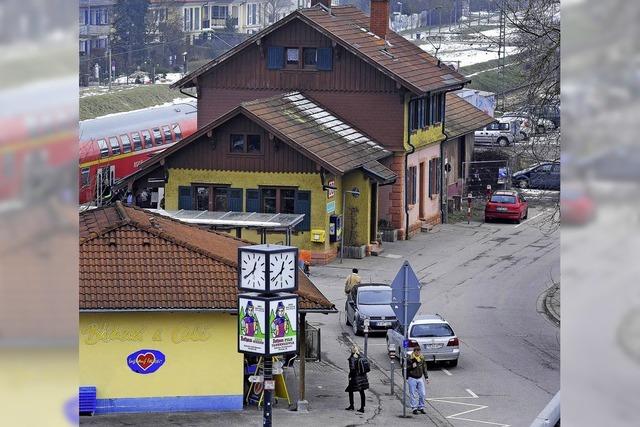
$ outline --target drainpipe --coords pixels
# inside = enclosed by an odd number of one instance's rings
[[[441,170],[440,183],[441,191],[440,196],[441,214],[442,222],[446,224],[448,221],[448,217],[447,202],[448,194],[444,192],[446,191],[445,187],[446,181],[445,183],[444,154],[444,145],[449,139],[449,137],[445,130],[445,118],[443,113],[442,126],[442,131],[446,138],[441,142],[440,147]],[[443,195],[445,196],[443,199]]]
[[[408,193],[407,189],[408,185],[408,155],[415,153],[415,146],[412,145],[410,141],[410,127],[409,114],[407,114],[407,143],[412,149],[407,153],[405,153],[405,159],[404,196],[405,220],[406,225],[405,236],[405,240],[409,240],[409,222]]]

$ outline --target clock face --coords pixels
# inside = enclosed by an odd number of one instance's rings
[[[264,253],[259,253],[244,251],[241,254],[241,264],[240,279],[241,287],[262,290],[266,289],[265,276],[266,266]]]
[[[290,252],[284,252],[271,255],[270,260],[270,288],[275,290],[280,289],[287,289],[295,287],[295,275],[297,271],[295,251]]]

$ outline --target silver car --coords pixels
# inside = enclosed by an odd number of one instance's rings
[[[407,355],[412,353],[414,347],[420,346],[423,355],[427,361],[439,362],[440,361],[448,361],[451,366],[457,366],[458,360],[460,354],[459,341],[449,323],[436,313],[435,315],[420,315],[416,316],[409,326],[409,346],[407,350]],[[396,357],[401,358],[402,345],[404,338],[404,331],[402,325],[399,325],[387,331],[387,347],[390,354],[395,353]]]
[[[385,284],[372,284],[361,284],[354,287],[348,295],[345,305],[346,324],[351,326],[355,335],[361,335],[363,332],[365,319],[369,319],[369,328],[370,332],[384,332],[388,329],[396,325],[396,316],[391,306],[392,290],[390,286]]]

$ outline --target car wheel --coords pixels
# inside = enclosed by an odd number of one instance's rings
[[[524,189],[528,188],[528,182],[526,179],[522,179],[517,181],[517,184],[519,188]]]
[[[456,367],[458,364],[458,359],[450,361],[450,363],[449,363],[451,367]]]
[[[500,138],[499,138],[497,142],[500,147],[507,147],[505,146],[509,145],[509,140],[508,142],[507,138],[502,137]]]
[[[354,320],[352,322],[352,328],[354,335],[358,336],[359,335],[361,334],[357,324],[357,321],[354,316]]]

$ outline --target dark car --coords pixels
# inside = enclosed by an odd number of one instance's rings
[[[555,128],[560,128],[561,120],[561,115],[560,108],[555,105],[536,105],[538,106],[533,106],[526,109],[529,113],[538,119],[548,120],[548,121],[552,122]]]
[[[372,332],[386,332],[386,330],[395,326],[397,321],[396,315],[391,307],[392,290],[389,285],[371,283],[373,284],[361,284],[354,287],[348,295],[345,305],[346,324],[352,326],[355,335],[359,335],[363,333],[365,317],[369,319],[369,330]]]
[[[501,190],[493,193],[485,206],[485,221],[487,222],[496,219],[514,220],[518,222],[528,217],[528,203],[524,197],[516,191],[510,190]]]
[[[535,189],[560,190],[560,162],[543,162],[529,168],[516,172],[512,176],[512,181],[513,185],[523,189],[528,188]]]

